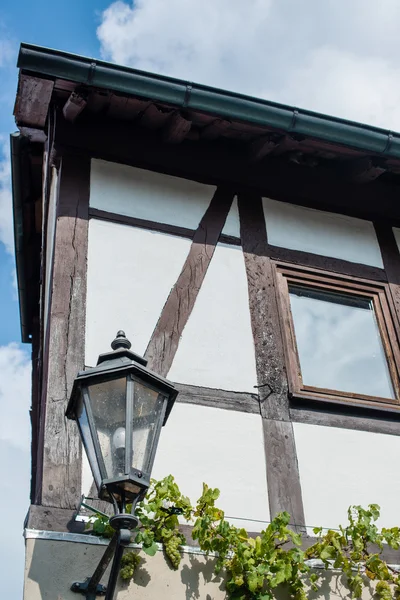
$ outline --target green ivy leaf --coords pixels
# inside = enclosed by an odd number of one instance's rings
[[[158,546],[156,542],[154,542],[149,546],[143,546],[143,550],[146,554],[150,556],[154,556],[156,553],[158,549]]]

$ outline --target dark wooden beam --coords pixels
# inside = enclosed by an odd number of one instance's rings
[[[14,114],[16,119],[17,125],[23,125],[35,128],[44,128],[46,121],[49,105],[53,91],[54,83],[52,80],[38,78],[22,73],[19,78],[17,96],[14,110]]]
[[[292,422],[263,419],[263,426],[267,467],[267,477],[270,513],[272,518],[282,511],[287,511],[291,516],[291,522],[296,530],[305,532],[305,520],[295,440]]]
[[[268,244],[267,251],[269,256],[275,260],[303,266],[310,267],[354,277],[358,277],[375,281],[387,282],[387,275],[384,269],[331,257],[327,257],[312,253],[280,247]]]
[[[271,137],[271,135],[266,135],[258,138],[249,143],[247,149],[250,161],[255,162],[260,160],[272,152],[276,148],[277,144]]]
[[[145,356],[149,362],[148,367],[161,375],[166,376],[172,364],[184,328],[192,311],[220,235],[231,206],[234,194],[230,190],[218,188],[197,229],[190,250],[178,279],[168,297],[147,348]]]
[[[47,137],[45,131],[36,128],[23,126],[19,126],[19,130],[22,136],[26,137],[32,142],[36,142],[42,144],[46,142]]]
[[[376,158],[364,157],[354,160],[343,162],[341,167],[338,167],[338,173],[356,183],[368,183],[375,180],[381,175],[386,172],[387,168],[384,160]]]
[[[238,199],[241,237],[247,276],[251,322],[255,346],[258,386],[262,413],[266,418],[289,421],[289,414],[288,387],[282,337],[280,327],[280,321],[274,281],[273,266],[269,254],[267,236],[261,199],[258,195],[239,194]]]
[[[396,323],[397,336],[400,344],[400,255],[391,224],[387,222],[375,222],[374,226],[380,248],[385,271],[386,273],[393,305],[394,316]]]
[[[344,180],[338,176],[334,169],[321,166],[315,169],[291,163],[284,158],[269,156],[267,162],[250,163],[244,147],[219,141],[212,142],[201,141],[197,142],[185,141],[175,146],[172,153],[170,145],[161,143],[158,133],[124,122],[110,119],[90,120],[85,113],[74,126],[62,119],[56,130],[56,140],[58,144],[96,157],[196,180],[210,184],[235,186],[237,190],[253,190],[261,194],[278,200],[348,215],[372,219],[388,215],[393,220],[400,220],[399,186],[379,179],[364,187]]]
[[[296,151],[299,147],[300,141],[289,135],[284,135],[279,141],[276,146],[273,150],[273,155],[278,156],[290,152]]]
[[[94,208],[89,208],[89,216],[98,219],[145,229],[166,233],[177,236],[192,239],[195,233],[195,230],[183,227],[137,218],[110,212]]]
[[[191,121],[183,117],[179,112],[173,113],[164,126],[162,133],[162,137],[164,142],[172,144],[178,144],[182,142],[186,137],[191,127]]]
[[[220,119],[216,119],[204,127],[200,132],[200,137],[201,139],[210,141],[218,138],[226,132],[231,126],[231,122],[226,120]]]
[[[257,394],[244,393],[189,385],[178,383],[174,384],[179,393],[177,400],[178,402],[231,410],[242,412],[260,414],[259,398]]]
[[[85,523],[75,521],[76,511],[71,509],[51,507],[47,507],[39,505],[30,505],[25,524],[25,527],[29,529],[60,532],[81,533],[85,532]]]
[[[66,120],[73,123],[86,107],[87,103],[88,94],[84,91],[79,91],[78,89],[70,93],[69,97],[64,105],[63,110],[63,115]]]
[[[137,98],[132,98],[116,94],[113,94],[110,102],[107,115],[113,118],[131,120],[141,113],[145,111],[152,102],[148,100],[141,100]]]
[[[127,225],[140,228],[147,229],[186,238],[193,239],[196,230],[174,225],[137,218],[101,210],[94,208],[89,208],[89,216],[98,219]],[[239,238],[221,233],[219,240],[222,243],[233,245],[241,245],[240,238]]]
[[[163,111],[158,108],[155,104],[150,104],[143,112],[140,118],[140,123],[142,127],[147,128],[151,131],[155,131],[163,127],[171,115],[171,111]]]
[[[81,492],[81,445],[76,423],[65,418],[65,411],[74,379],[78,371],[83,369],[84,363],[87,241],[90,174],[90,160],[77,156],[63,155],[61,163],[59,197],[58,201],[53,264],[52,295],[50,310],[47,368],[47,377],[45,393],[45,413],[42,418],[44,422],[43,443],[43,458],[40,501],[42,505],[62,508],[74,508],[79,500]]]
[[[263,425],[270,513],[272,517],[284,509],[290,513],[297,529],[304,529],[305,521],[293,427],[290,420],[287,376],[273,268],[268,252],[268,242],[261,197],[249,194],[239,194],[238,199],[241,238],[247,276],[250,313],[255,349],[257,376]]]
[[[400,416],[392,412],[389,418],[382,416],[374,415],[372,410],[368,411],[355,407],[352,411],[341,405],[336,413],[331,409],[324,408],[319,410],[316,408],[311,408],[303,403],[294,400],[290,409],[290,414],[292,422],[296,422],[328,427],[334,427],[342,429],[346,429],[400,436]]]

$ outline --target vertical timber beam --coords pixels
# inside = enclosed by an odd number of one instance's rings
[[[43,432],[43,450],[40,497],[36,499],[43,505],[62,508],[74,508],[78,503],[81,492],[81,445],[77,427],[75,423],[65,418],[65,410],[75,376],[84,366],[85,314],[86,298],[86,275],[90,173],[90,158],[65,154],[61,159],[59,196],[58,200],[53,267],[47,360],[47,377],[43,387],[45,398],[45,410]]]
[[[299,531],[305,527],[305,521],[293,427],[289,413],[288,383],[287,378],[280,321],[274,281],[273,265],[269,256],[267,235],[261,197],[255,194],[243,193],[238,198],[241,237],[247,276],[251,322],[255,347],[258,385],[263,426],[270,513],[273,518],[278,512],[285,511],[290,513],[292,522]]]
[[[164,376],[167,375],[176,353],[181,335],[191,313],[223,228],[233,200],[233,192],[227,189],[218,188],[215,193],[194,235],[190,250],[178,279],[170,293],[155,328],[145,353],[149,368]]]
[[[397,319],[396,330],[400,342],[400,255],[391,224],[384,222],[375,222],[374,226],[380,248],[385,271],[386,272],[390,293],[393,303]]]

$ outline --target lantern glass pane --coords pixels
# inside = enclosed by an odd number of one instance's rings
[[[98,462],[95,451],[93,439],[89,425],[87,413],[83,400],[82,392],[81,390],[76,410],[76,417],[82,440],[92,472],[96,484],[99,489],[101,481],[101,476]]]
[[[126,377],[93,384],[88,386],[93,417],[106,472],[106,477],[111,479],[121,476],[125,474],[125,436],[126,414]]]
[[[167,397],[137,381],[134,382],[134,394],[133,417],[132,428],[133,444],[132,468],[143,472],[150,476],[155,451],[165,412]]]

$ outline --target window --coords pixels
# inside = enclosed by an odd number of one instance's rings
[[[400,408],[399,379],[399,352],[396,334],[390,311],[390,301],[385,284],[376,283],[323,272],[276,264],[276,271],[289,380],[289,388],[292,397],[334,402],[348,403],[387,408]]]

